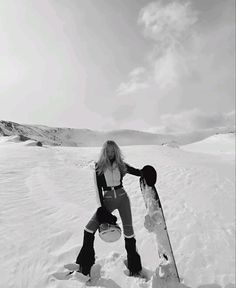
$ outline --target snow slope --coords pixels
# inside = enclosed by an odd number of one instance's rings
[[[0,137],[0,288],[60,288],[83,287],[75,276],[68,280],[57,280],[51,275],[55,272],[62,272],[64,264],[75,260],[81,246],[83,237],[83,229],[97,207],[93,181],[93,163],[99,155],[100,147],[75,147],[27,146],[27,142],[20,143],[14,142],[8,137]],[[178,149],[165,146],[123,146],[122,148],[127,162],[137,168],[149,164],[155,166],[158,173],[157,187],[163,206],[168,228],[180,276],[184,282],[182,287],[201,288],[235,288],[235,201],[234,154],[211,154],[207,153],[208,147],[204,141],[192,145],[193,151],[185,151],[186,145]],[[97,260],[92,272],[99,278],[95,287],[126,288],[134,287],[155,288],[151,276],[157,265],[155,236],[147,232],[143,226],[145,208],[139,186],[137,177],[127,174],[124,179],[124,185],[131,200],[134,227],[139,251],[146,271],[150,277],[148,283],[125,275],[126,268],[123,263],[125,252],[123,239],[111,244],[103,243],[97,235],[95,245]],[[223,145],[222,135],[218,135],[218,141],[214,145]]]
[[[182,148],[187,151],[197,152],[213,154],[218,154],[218,155],[222,154],[226,154],[230,155],[231,154],[235,154],[235,133],[228,133],[226,134],[217,134],[207,138],[201,141],[193,143],[189,145],[184,145]]]
[[[162,135],[151,133],[133,130],[128,130],[126,129],[122,130],[108,131],[95,131],[88,129],[82,129],[62,128],[50,127],[38,125],[31,125],[19,124],[14,122],[8,121],[0,121],[0,135],[7,136],[18,136],[22,135],[36,141],[41,141],[43,144],[57,146],[82,147],[100,146],[108,139],[114,139],[115,141],[119,141],[120,145],[135,145],[140,144],[144,145],[151,144],[160,144],[165,143],[172,140],[174,136],[166,135]]]
[[[235,127],[224,127],[201,130],[185,134],[178,134],[174,135],[170,134],[158,134],[141,131],[124,129],[123,130],[105,131],[96,131],[88,129],[58,128],[39,125],[32,125],[20,124],[9,121],[0,121],[0,136],[17,136],[30,138],[31,140],[43,142],[43,144],[55,146],[82,147],[99,147],[108,139],[112,139],[119,142],[119,145],[155,145],[168,144],[177,146],[192,143],[206,138],[216,133],[227,133],[235,130]]]

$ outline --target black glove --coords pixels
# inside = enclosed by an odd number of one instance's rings
[[[96,214],[99,224],[99,225],[103,223],[107,223],[115,225],[117,220],[117,217],[113,215],[104,207],[99,207],[97,210]]]
[[[140,173],[140,177],[143,178],[144,178],[143,167],[140,171],[139,169]]]

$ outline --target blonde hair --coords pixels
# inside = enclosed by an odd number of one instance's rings
[[[107,140],[103,145],[98,162],[97,163],[97,168],[98,174],[102,174],[106,169],[106,168],[110,166],[110,162],[108,157],[107,154],[107,148],[109,147],[113,147],[115,155],[115,160],[122,175],[125,175],[127,168],[126,170],[126,166],[124,162],[124,157],[119,147],[114,140]]]

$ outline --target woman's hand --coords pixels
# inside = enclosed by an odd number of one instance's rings
[[[99,222],[99,224],[103,223],[107,223],[115,225],[117,220],[117,217],[113,215],[104,207],[99,207],[97,210],[97,218]]]

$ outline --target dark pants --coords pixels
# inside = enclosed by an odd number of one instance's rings
[[[128,196],[124,189],[120,188],[120,189],[113,191],[113,190],[105,192],[104,199],[104,205],[107,210],[112,213],[116,209],[118,209],[122,222],[125,239],[125,247],[127,252],[128,268],[131,275],[138,273],[142,270],[141,260],[139,255],[136,250],[136,241],[134,237],[134,232],[132,222],[132,217],[129,197]],[[86,275],[90,273],[90,270],[95,261],[94,240],[94,236],[99,226],[99,220],[98,222],[97,212],[96,212],[85,227],[83,245],[76,260],[76,263],[80,264],[81,272]]]
[[[130,203],[129,197],[123,188],[121,188],[114,191],[113,190],[109,191],[106,191],[104,197],[104,205],[107,210],[112,213],[114,210],[118,209],[122,222],[124,235],[126,238],[130,238],[134,237],[134,232],[132,222],[132,217]],[[87,232],[94,233],[96,232],[99,226],[99,222],[97,218],[97,213],[95,213],[87,224],[85,229]]]

